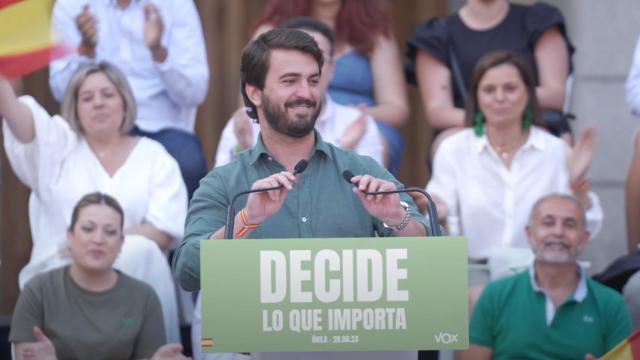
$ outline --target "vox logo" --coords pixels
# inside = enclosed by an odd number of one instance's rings
[[[440,332],[439,334],[434,335],[435,339],[437,343],[446,344],[457,343],[458,341],[458,334],[452,334],[444,332]]]

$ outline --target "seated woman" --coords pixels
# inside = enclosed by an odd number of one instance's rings
[[[426,188],[437,203],[439,216],[446,219],[451,234],[467,236],[468,242],[468,253],[471,263],[485,263],[489,260],[494,277],[518,264],[527,266],[532,258],[526,238],[525,228],[532,206],[540,197],[552,193],[574,193],[587,210],[587,225],[593,237],[598,233],[603,217],[598,197],[588,191],[589,183],[585,178],[595,147],[595,129],[589,129],[581,134],[581,139],[573,152],[563,141],[540,128],[541,120],[534,79],[528,64],[519,56],[509,51],[498,51],[485,55],[480,59],[473,72],[465,115],[467,128],[444,140],[435,154],[433,176]],[[489,274],[483,270],[477,274],[471,273],[470,284],[486,282]]]
[[[146,138],[127,135],[137,115],[134,98],[124,76],[114,66],[106,63],[88,65],[78,70],[71,81],[62,104],[62,116],[51,116],[32,98],[28,96],[17,99],[8,81],[0,76],[0,116],[4,117],[3,130],[5,151],[13,169],[20,180],[32,190],[29,205],[29,216],[33,245],[29,263],[21,270],[19,278],[21,287],[33,276],[68,264],[70,259],[66,250],[64,234],[74,205],[84,194],[100,190],[115,197],[125,208],[124,228],[127,239],[114,266],[129,275],[146,282],[153,287],[161,301],[168,340],[179,341],[179,333],[175,289],[167,259],[162,250],[171,248],[182,235],[187,203],[186,190],[177,164],[158,142]]]
[[[180,344],[173,344],[166,346],[161,307],[157,295],[149,286],[116,270],[112,266],[123,246],[123,210],[115,199],[102,193],[91,193],[83,196],[73,209],[70,224],[66,234],[68,247],[72,260],[70,265],[37,275],[26,284],[18,300],[12,318],[10,340],[15,346],[15,359],[138,359],[158,356],[164,359],[182,359]]]
[[[543,2],[530,5],[511,4],[508,0],[467,0],[460,10],[444,19],[433,19],[418,27],[407,43],[407,76],[409,81],[418,85],[428,123],[439,132],[450,128],[434,141],[433,152],[441,140],[464,127],[464,100],[471,95],[466,93],[473,69],[480,57],[492,51],[501,50],[510,50],[522,56],[532,70],[535,81],[535,90],[541,109],[563,110],[566,80],[570,70],[573,47],[568,39],[562,14],[554,7]],[[558,136],[569,133],[570,129],[565,120],[549,125],[551,131]]]

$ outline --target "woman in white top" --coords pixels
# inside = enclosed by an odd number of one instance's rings
[[[21,288],[34,275],[69,264],[70,260],[66,249],[64,236],[74,204],[86,193],[98,191],[110,194],[120,202],[125,210],[124,226],[126,238],[119,257],[114,266],[127,274],[144,281],[152,286],[161,300],[168,341],[179,341],[179,332],[175,291],[168,262],[163,251],[172,247],[182,236],[187,203],[186,190],[177,164],[161,145],[152,140],[128,135],[136,117],[136,109],[133,95],[124,75],[112,65],[104,62],[85,66],[79,69],[68,86],[61,108],[62,116],[51,116],[32,98],[28,96],[17,99],[8,81],[0,76],[0,115],[4,117],[3,130],[5,150],[14,172],[32,191],[29,203],[29,212],[33,246],[30,261],[21,271],[19,279]]]
[[[595,146],[595,131],[590,129],[582,134],[572,155],[565,143],[539,127],[541,120],[533,76],[526,62],[516,54],[504,50],[484,55],[475,67],[470,84],[466,113],[466,129],[444,140],[435,155],[433,176],[427,186],[427,191],[435,198],[441,218],[446,218],[450,234],[467,236],[469,258],[474,262],[485,262],[488,258],[490,267],[495,254],[506,254],[506,266],[517,255],[523,264],[531,259],[524,229],[532,206],[539,197],[552,193],[574,193],[587,210],[587,221],[592,236],[598,233],[602,220],[602,213],[597,196],[589,191],[585,177]],[[520,251],[505,251],[519,248]]]

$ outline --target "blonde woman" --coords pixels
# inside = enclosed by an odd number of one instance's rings
[[[21,287],[34,275],[68,264],[70,260],[66,250],[64,234],[74,205],[85,193],[101,191],[116,197],[125,209],[124,227],[127,238],[115,267],[132,276],[149,283],[157,292],[162,302],[168,340],[179,341],[175,291],[169,267],[163,250],[173,247],[182,234],[187,202],[186,190],[177,164],[158,142],[142,137],[128,135],[136,117],[135,103],[126,79],[118,69],[106,62],[81,67],[71,81],[62,104],[62,116],[51,116],[32,98],[28,96],[17,99],[8,81],[0,76],[0,116],[4,117],[3,130],[5,151],[15,173],[32,191],[29,204],[30,222],[33,246],[29,263],[21,270],[19,278]]]

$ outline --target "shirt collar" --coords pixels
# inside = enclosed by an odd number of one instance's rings
[[[581,302],[586,298],[587,294],[586,278],[582,269],[580,265],[576,264],[576,270],[579,276],[578,284],[573,294],[573,299],[577,302]],[[529,269],[529,273],[530,283],[535,292],[543,292],[542,288],[537,284],[537,280],[535,278],[535,271],[533,264]]]
[[[543,130],[540,129],[533,125],[526,140],[521,149],[533,149],[544,150],[547,146],[547,142],[543,134]],[[474,135],[474,147],[478,153],[490,149],[490,145],[487,138],[486,134],[479,137]]]
[[[254,146],[250,151],[249,156],[249,162],[252,166],[259,159],[264,156],[270,156],[270,155],[264,144],[262,139],[262,135],[260,133],[258,140]],[[319,132],[314,129],[315,143],[314,148],[312,152],[314,154],[318,152],[324,153],[328,158],[333,159],[330,147],[326,142],[324,142]]]

